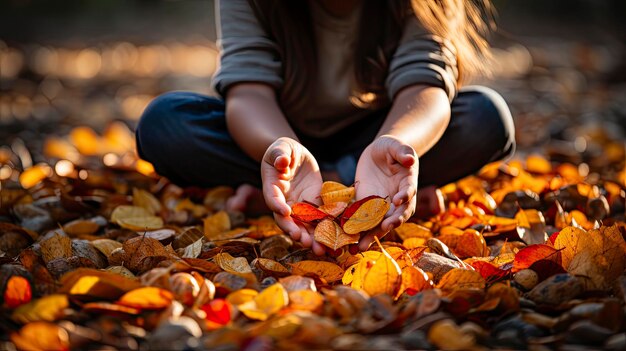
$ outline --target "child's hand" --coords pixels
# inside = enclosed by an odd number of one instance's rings
[[[263,185],[263,195],[268,206],[273,212],[277,224],[295,240],[299,240],[305,247],[311,247],[316,254],[320,255],[325,252],[324,248],[318,243],[313,240],[312,228],[307,228],[301,224],[296,222],[290,217],[292,204],[306,200],[313,203],[319,204],[322,179],[318,164],[313,156],[307,149],[294,139],[284,137],[278,139],[266,149],[261,166],[261,173]]]
[[[415,213],[418,175],[418,158],[413,148],[409,145],[390,135],[383,135],[372,142],[363,152],[358,162],[355,176],[356,196],[357,200],[370,195],[389,196],[392,203],[390,212],[383,221],[378,229],[373,230],[361,239],[359,243],[359,249],[365,252],[373,241],[375,235],[380,237],[408,220]]]

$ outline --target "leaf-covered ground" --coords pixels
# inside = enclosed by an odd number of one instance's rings
[[[624,300],[626,296],[625,171],[609,175],[584,174],[586,168],[567,163],[552,163],[537,155],[485,167],[478,174],[438,189],[446,211],[429,218],[415,218],[392,232],[368,251],[352,254],[344,247],[319,258],[281,232],[270,217],[249,218],[222,210],[233,188],[182,189],[153,174],[149,164],[132,157],[132,134],[123,124],[113,124],[102,136],[85,127],[76,127],[68,137],[47,139],[43,152],[56,164],[35,166],[20,172],[11,166],[20,163],[19,150],[3,148],[0,238],[0,287],[2,291],[2,338],[19,349],[161,348],[166,349],[438,349],[617,349],[624,346]],[[353,194],[338,186],[322,194],[332,214],[334,199],[351,203]],[[332,218],[343,210],[319,223],[331,223],[330,246],[337,245]],[[306,221],[321,220],[323,216],[302,218]],[[605,147],[613,142],[604,140],[598,145]],[[331,190],[342,196],[329,196]]]
[[[125,67],[114,79],[101,73],[90,81],[59,75],[39,81],[37,67],[12,81],[10,97],[0,101],[0,118],[6,111],[23,113],[28,105],[36,119],[17,121],[17,127],[0,130],[4,145],[0,145],[0,341],[3,349],[184,349],[213,350],[336,349],[340,350],[441,349],[453,350],[510,349],[555,350],[626,349],[626,243],[626,176],[624,144],[624,86],[605,81],[615,62],[598,47],[550,42],[527,49],[518,45],[497,52],[496,84],[514,110],[520,151],[512,161],[487,166],[476,175],[438,189],[446,211],[430,217],[414,218],[362,253],[350,254],[343,245],[355,240],[343,231],[342,214],[353,196],[343,188],[332,188],[340,193],[319,195],[329,203],[321,210],[333,217],[313,211],[311,219],[320,228],[318,238],[335,252],[319,258],[284,235],[269,217],[252,217],[222,211],[233,188],[182,189],[155,175],[151,166],[135,157],[133,136],[126,123],[116,122],[99,132],[80,125],[78,110],[96,114],[100,111],[134,110],[134,118],[151,96],[140,93],[158,83],[139,79],[142,67]],[[91,90],[118,92],[108,99],[94,98]],[[65,48],[57,52],[69,60],[81,55]],[[130,90],[108,85],[117,78]],[[136,48],[140,53],[155,48],[144,46]],[[133,49],[121,44],[108,49]],[[69,122],[60,115],[75,116]]]

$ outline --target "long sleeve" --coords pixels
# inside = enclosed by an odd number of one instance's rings
[[[390,64],[389,71],[386,81],[387,90],[392,101],[398,92],[405,87],[416,84],[424,84],[443,88],[451,101],[456,96],[458,72],[455,49],[450,42],[427,32],[413,14],[407,21],[401,40]]]
[[[213,78],[213,87],[220,95],[225,96],[226,92],[231,85],[241,82],[250,82],[265,83],[277,89],[282,86],[283,80],[280,73],[281,63],[276,45],[269,37],[256,18],[247,0],[223,0],[216,2],[217,9],[218,43],[220,50],[220,66]]]

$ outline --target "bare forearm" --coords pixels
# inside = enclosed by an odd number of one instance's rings
[[[226,116],[228,129],[233,138],[246,154],[260,162],[268,146],[281,137],[289,137],[297,140],[295,133],[288,123],[276,101],[275,94],[272,88],[262,84],[244,83],[235,86],[229,89],[226,100]]]
[[[386,120],[380,130],[378,135],[392,135],[413,147],[419,157],[421,156],[434,146],[441,137],[446,129],[450,119],[450,104],[446,94],[442,89],[436,87],[416,85],[403,89],[396,97]]]

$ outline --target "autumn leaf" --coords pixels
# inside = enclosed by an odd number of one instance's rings
[[[165,308],[169,306],[174,298],[173,294],[170,291],[156,287],[142,287],[137,289],[130,291],[122,296],[117,302],[118,304],[129,307],[136,308],[142,310],[156,310]]]
[[[289,302],[289,307],[294,310],[317,312],[321,309],[324,303],[324,299],[322,295],[316,291],[310,290],[297,290],[288,292]]]
[[[162,205],[156,197],[150,193],[142,189],[133,188],[133,205],[139,207],[146,209],[150,214],[154,215],[160,213],[162,209]]]
[[[220,211],[212,215],[211,215],[204,219],[204,233],[205,237],[209,240],[213,240],[218,234],[231,230],[231,222],[227,212],[223,211]]]
[[[293,274],[300,275],[313,274],[325,280],[330,283],[334,282],[342,278],[344,271],[341,267],[331,262],[305,260],[291,264],[292,272]]]
[[[314,206],[308,203],[304,202],[300,202],[295,204],[291,208],[291,217],[303,223],[312,223],[317,222],[329,216],[330,215]]]
[[[318,209],[326,213],[334,218],[336,218],[340,216],[345,210],[347,208],[348,204],[347,202],[332,202],[334,203],[325,204],[319,207]]]
[[[278,262],[270,259],[262,258],[256,258],[252,263],[252,265],[257,267],[267,274],[274,277],[284,277],[290,275],[289,270],[284,266]]]
[[[342,220],[342,229],[348,234],[357,234],[371,229],[377,226],[383,219],[390,207],[390,203],[384,198],[374,195],[355,202],[347,208],[341,218]]]
[[[6,284],[3,299],[4,303],[7,307],[12,309],[20,306],[31,301],[32,295],[32,288],[29,280],[24,277],[15,275],[10,277]]]
[[[514,273],[530,267],[535,263],[539,261],[548,259],[560,265],[561,261],[559,250],[544,244],[534,244],[536,245],[531,245],[524,248],[515,254],[512,271]]]
[[[325,206],[326,205],[334,203],[339,202],[349,203],[354,197],[355,193],[355,187],[348,187],[342,184],[335,182],[331,181],[327,181],[323,183],[320,195]]]
[[[137,231],[154,230],[162,228],[164,224],[162,218],[153,215],[148,211],[142,207],[125,205],[117,206],[111,215],[111,222],[115,223],[124,228],[125,228]]]
[[[288,305],[289,301],[288,293],[280,283],[276,283],[262,291],[250,301],[244,303],[237,306],[240,311],[250,319],[265,321],[272,315],[278,312],[284,307]]]
[[[450,293],[456,290],[473,289],[484,289],[486,284],[485,279],[481,275],[481,274],[475,271],[461,268],[454,268],[446,273],[439,282],[436,287],[441,289],[446,293]]]
[[[484,261],[476,260],[471,263],[471,266],[488,282],[493,282],[498,281],[505,278],[506,276],[510,274],[510,270],[501,269],[493,265],[492,263]]]
[[[382,246],[376,237],[376,241],[381,249],[381,253],[376,260],[371,261],[363,260],[359,263],[360,267],[359,270],[362,275],[361,288],[371,296],[379,294],[387,294],[391,296],[396,296],[402,284],[402,271],[398,264]]]
[[[38,321],[54,321],[64,316],[64,311],[69,305],[68,299],[66,295],[58,294],[51,295],[48,295],[20,306],[12,312],[11,318],[15,321],[21,323],[26,323]]]
[[[356,234],[350,235],[344,232],[342,228],[334,221],[330,218],[326,218],[319,222],[315,228],[314,233],[314,240],[334,250],[336,250],[344,246],[351,244],[355,244],[359,242],[360,235]]]
[[[412,266],[407,266],[402,269],[401,277],[402,281],[401,286],[397,293],[396,298],[397,298],[403,293],[405,293],[412,296],[419,292],[433,287],[433,282],[424,271],[419,268]]]
[[[26,324],[17,332],[11,333],[11,340],[19,350],[25,350],[40,351],[51,350],[69,350],[70,348],[69,336],[66,330],[52,323],[40,321]]]
[[[206,316],[207,326],[209,330],[219,328],[226,325],[230,323],[232,316],[232,312],[233,308],[231,304],[224,299],[215,299],[206,304],[201,307],[201,310],[205,312]]]

